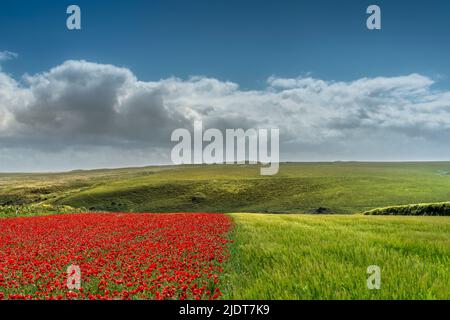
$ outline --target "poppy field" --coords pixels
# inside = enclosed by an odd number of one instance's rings
[[[227,245],[230,241],[227,236],[232,224],[231,217],[221,214],[160,214],[84,213],[78,214],[52,215],[33,217],[23,217],[0,219],[0,299],[214,299],[221,297],[220,277],[224,262],[228,257]]]

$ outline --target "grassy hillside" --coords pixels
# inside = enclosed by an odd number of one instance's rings
[[[281,163],[279,174],[274,176],[259,176],[259,166],[249,165],[213,165],[130,168],[109,170],[77,171],[65,173],[37,174],[0,174],[0,206],[39,205],[45,204],[55,206],[65,205],[77,208],[83,207],[92,210],[154,212],[189,211],[232,212],[262,212],[285,213],[297,212],[314,213],[350,213],[363,212],[374,208],[415,203],[450,201],[450,162],[420,163],[371,163],[337,162],[335,163]]]
[[[252,214],[233,214],[236,225],[233,235],[234,243],[231,248],[231,259],[227,268],[225,299],[450,299],[450,219],[446,217],[385,217],[354,215],[332,216]],[[367,290],[367,269],[368,265],[378,265],[381,270],[381,290]]]

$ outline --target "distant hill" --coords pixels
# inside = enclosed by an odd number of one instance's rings
[[[193,211],[224,212],[320,213],[355,213],[364,212],[375,208],[420,203],[442,202],[450,200],[450,162],[392,163],[329,162],[331,163],[281,163],[279,174],[272,176],[260,176],[258,165],[206,165],[172,166],[92,170],[79,170],[63,173],[31,174],[0,174],[0,206],[38,205],[67,206],[97,211],[174,212],[189,212]]]

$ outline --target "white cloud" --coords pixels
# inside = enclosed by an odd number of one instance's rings
[[[0,62],[3,61],[5,61],[17,58],[18,56],[18,54],[13,52],[7,51],[0,51]]]
[[[154,82],[140,82],[129,69],[83,61],[68,61],[46,72],[26,77],[24,84],[20,84],[5,73],[0,73],[0,171],[21,169],[21,163],[13,159],[23,159],[25,154],[36,163],[48,162],[47,169],[141,164],[148,153],[148,163],[168,162],[167,154],[171,147],[170,134],[175,128],[190,127],[195,119],[202,119],[206,126],[220,128],[279,127],[280,132],[282,160],[388,160],[439,159],[450,156],[450,91],[433,90],[434,79],[418,74],[394,77],[364,78],[349,82],[320,80],[309,76],[292,79],[275,77],[268,78],[265,90],[242,91],[237,84],[204,77],[193,77],[189,79],[170,78]]]

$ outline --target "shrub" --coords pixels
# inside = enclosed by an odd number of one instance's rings
[[[374,209],[363,213],[366,215],[400,215],[423,216],[450,216],[450,202],[444,202],[440,203],[416,204],[407,205],[395,206]]]

